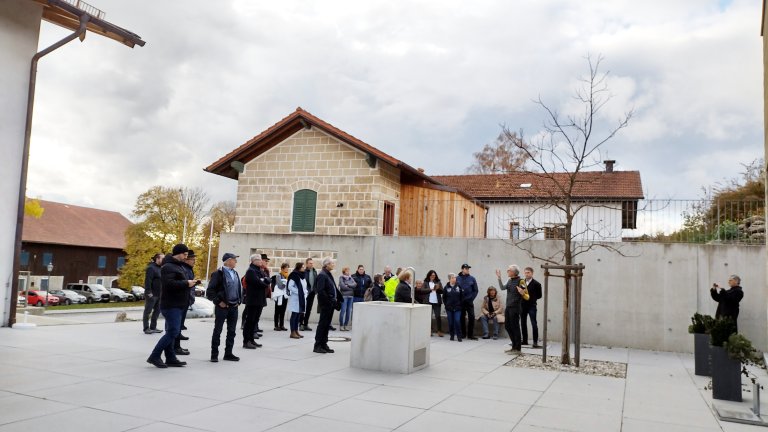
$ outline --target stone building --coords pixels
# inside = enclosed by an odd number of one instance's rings
[[[348,236],[400,236],[485,237],[485,206],[465,193],[442,184],[423,172],[387,154],[298,107],[294,112],[204,169],[209,172],[238,180],[238,188],[234,232],[241,233],[339,235]]]

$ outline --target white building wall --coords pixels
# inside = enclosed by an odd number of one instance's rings
[[[557,207],[544,205],[539,203],[519,203],[485,202],[488,206],[487,227],[487,238],[496,239],[528,239],[541,240],[545,239],[544,228],[554,226],[565,223],[565,213]],[[622,206],[620,202],[600,203],[581,204],[572,225],[574,240],[579,241],[600,241],[617,242],[622,240]],[[517,230],[512,227],[511,222],[519,224]]]
[[[0,100],[2,104],[0,111],[0,147],[4,155],[0,158],[0,171],[3,175],[3,181],[0,181],[0,195],[3,199],[4,205],[0,206],[0,298],[4,299],[0,313],[0,321],[4,327],[9,324],[10,302],[17,299],[10,299],[11,282],[13,275],[13,258],[20,176],[21,171],[30,66],[31,59],[37,51],[40,25],[42,14],[42,5],[26,0],[2,0],[0,4],[0,53],[2,53],[2,71],[0,75]]]

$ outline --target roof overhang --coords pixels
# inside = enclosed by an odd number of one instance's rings
[[[237,162],[245,164],[301,130],[315,127],[332,137],[353,147],[366,154],[369,160],[381,160],[401,170],[406,176],[419,179],[434,184],[442,184],[419,170],[387,154],[322,120],[298,107],[294,112],[212,164],[203,169],[208,172],[237,180],[239,172],[232,164]]]
[[[103,19],[103,13],[87,4],[74,0],[31,0],[44,6],[42,16],[44,20],[74,31],[79,28],[80,24],[79,16],[85,12],[90,16],[87,26],[87,30],[119,42],[129,47],[133,48],[135,45],[144,46],[145,42],[138,35],[111,23]],[[82,4],[83,8],[75,6],[77,4]]]

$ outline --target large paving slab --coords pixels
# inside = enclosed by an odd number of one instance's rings
[[[331,342],[336,354],[313,354],[313,332],[305,332],[305,339],[288,339],[288,332],[265,331],[260,350],[241,350],[241,334],[237,339],[235,351],[242,361],[209,363],[211,319],[188,320],[184,346],[191,351],[185,368],[158,369],[144,362],[160,335],[143,335],[140,322],[73,324],[43,325],[31,330],[0,328],[0,431],[133,431],[138,432],[235,431],[471,431],[647,431],[738,432],[765,429],[718,421],[711,408],[711,393],[704,389],[709,379],[694,376],[692,357],[688,354],[650,352],[623,348],[583,347],[582,358],[627,362],[627,379],[591,376],[516,368],[504,365],[512,358],[504,353],[508,340],[452,341],[434,336],[431,341],[432,362],[428,368],[407,376],[349,368],[350,342]],[[752,394],[744,392],[745,402],[737,406],[750,407]],[[553,343],[548,354],[557,356],[560,347]],[[271,328],[265,319],[262,328]]]

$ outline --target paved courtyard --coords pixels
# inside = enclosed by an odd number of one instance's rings
[[[269,322],[262,320],[264,349],[242,350],[240,337],[235,351],[242,361],[209,363],[209,341],[212,324],[207,318],[188,321],[190,341],[183,343],[192,354],[181,358],[190,364],[184,368],[157,369],[144,361],[159,335],[144,335],[138,322],[41,326],[32,330],[0,328],[0,431],[134,431],[138,432],[227,431],[452,431],[592,431],[761,431],[760,427],[718,422],[712,411],[710,392],[702,390],[709,379],[694,376],[692,355],[613,348],[583,348],[583,358],[628,362],[627,379],[599,377],[515,368],[503,365],[511,358],[504,353],[505,340],[451,342],[446,338],[432,338],[430,367],[411,375],[386,374],[349,368],[350,342],[330,343],[337,353],[324,355],[312,353],[312,331],[299,341],[289,339],[287,332],[273,332]]]

